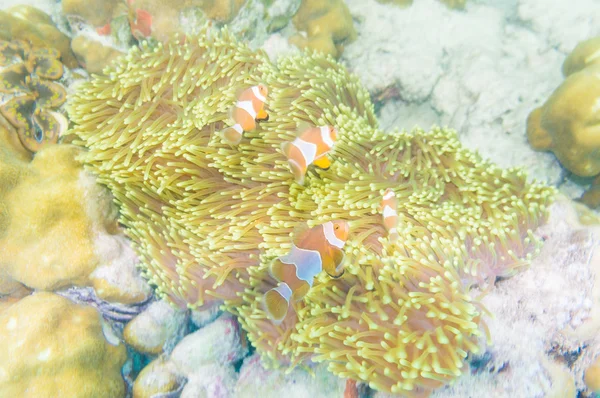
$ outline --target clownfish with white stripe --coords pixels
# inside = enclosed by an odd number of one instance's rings
[[[312,127],[305,130],[293,141],[283,143],[281,148],[288,161],[289,165],[297,183],[303,185],[305,175],[308,167],[313,164],[320,168],[325,169],[329,168],[331,164],[330,160],[326,155],[331,151],[335,144],[337,137],[337,132],[335,128],[331,126],[322,126],[318,127]]]
[[[387,188],[382,198],[381,206],[383,214],[383,222],[384,226],[388,233],[388,237],[391,242],[396,242],[399,236],[397,230],[398,220],[397,207],[397,199],[393,189]]]
[[[291,300],[297,301],[303,298],[312,287],[314,278],[323,270],[334,279],[343,276],[344,255],[343,248],[348,237],[349,227],[348,223],[344,221],[330,221],[306,230],[298,234],[292,245],[290,252],[285,256],[275,259],[270,266],[270,275],[279,282],[277,286],[267,291],[263,299],[264,307],[268,315],[274,322],[279,323],[285,318]]]
[[[268,92],[268,88],[263,84],[258,84],[245,90],[240,93],[235,104],[230,111],[230,118],[234,120],[235,125],[225,128],[221,133],[223,138],[231,145],[237,145],[241,141],[244,132],[253,131],[256,127],[256,122],[262,120],[268,120],[268,115],[264,108],[267,100]]]

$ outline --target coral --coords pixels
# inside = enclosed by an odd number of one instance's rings
[[[101,187],[85,182],[91,177],[82,175],[81,165],[73,159],[80,149],[69,145],[55,145],[40,151],[31,162],[20,172],[14,171],[10,174],[20,175],[18,182],[4,197],[2,202],[6,210],[6,228],[0,236],[0,264],[1,274],[34,289],[51,290],[70,285],[87,283],[89,275],[99,263],[100,259],[95,253],[94,239],[101,230],[110,229],[112,211],[109,198]],[[35,192],[35,200],[30,199]]]
[[[129,46],[139,40],[151,37],[160,41],[167,41],[174,33],[183,33],[187,30],[194,29],[194,18],[203,21],[210,20],[219,23],[229,23],[234,19],[247,0],[179,0],[167,2],[160,0],[96,0],[92,1],[72,0],[63,1],[63,11],[70,21],[72,27],[78,26],[83,22],[95,26],[99,34],[106,35],[110,34],[117,43],[124,46]],[[128,33],[121,28],[127,26]]]
[[[4,237],[9,224],[10,224],[10,218],[7,207],[6,198],[7,194],[18,185],[20,181],[31,173],[27,166],[30,159],[28,152],[24,153],[18,150],[25,151],[18,139],[14,131],[10,131],[10,126],[6,126],[0,123],[0,239]],[[5,292],[3,288],[0,288],[0,294]],[[3,279],[1,271],[0,273],[0,279]],[[0,117],[0,122],[4,121]],[[14,142],[15,138],[17,142]]]
[[[0,113],[17,129],[20,141],[30,152],[36,152],[48,145],[55,144],[67,127],[67,119],[59,113],[52,111],[62,105],[66,99],[66,92],[62,85],[51,81],[59,79],[63,74],[63,67],[59,60],[60,54],[57,50],[46,48],[34,49],[27,42],[19,41],[7,42],[0,40],[0,93],[6,93],[14,96],[0,106]]]
[[[51,293],[40,292],[24,298],[0,312],[0,338],[3,342],[0,346],[0,395],[7,397],[55,397],[59,396],[78,397],[117,397],[125,395],[125,386],[121,376],[120,370],[126,359],[126,351],[124,345],[113,346],[104,338],[101,318],[93,308],[75,304],[67,299]]]
[[[527,121],[527,133],[529,141],[532,147],[539,150],[549,150],[553,152],[564,167],[579,176],[590,177],[600,174],[600,109],[597,105],[600,98],[600,64],[595,61],[600,50],[600,41],[594,39],[582,43],[575,48],[565,61],[563,68],[566,78],[562,84],[556,89],[542,106],[533,110],[530,114]],[[595,204],[594,194],[590,193],[584,199]]]
[[[596,37],[581,42],[572,50],[563,63],[562,68],[563,76],[566,77],[583,69],[588,66],[600,63],[600,37]]]
[[[397,5],[402,7],[406,7],[412,5],[413,1],[414,0],[376,0],[380,3],[385,4],[392,4]]]
[[[369,97],[359,81],[331,58],[316,54],[282,58],[273,66],[263,52],[254,53],[227,33],[217,34],[204,30],[199,37],[134,49],[106,74],[80,86],[68,105],[76,143],[87,148],[81,159],[112,192],[121,209],[120,218],[141,257],[144,271],[160,295],[180,306],[199,307],[220,300],[236,316],[266,363],[298,364],[308,359],[326,362],[329,370],[345,378],[364,381],[376,389],[415,395],[441,386],[464,373],[466,355],[478,351],[479,339],[486,335],[481,304],[469,294],[473,285],[489,286],[497,276],[510,276],[526,267],[541,243],[532,233],[544,220],[554,189],[527,183],[523,171],[500,169],[460,146],[455,131],[438,128],[386,134],[379,129]],[[346,273],[336,281],[320,274],[310,292],[278,326],[267,320],[261,304],[263,294],[275,284],[267,271],[269,262],[289,251],[293,229],[308,223],[310,227],[336,218],[350,222],[350,236],[345,247]],[[293,138],[301,123],[337,126],[338,138],[329,170],[309,170],[304,187],[296,184],[279,147]],[[216,132],[231,124],[227,114],[240,88],[262,82],[269,87],[269,120],[247,134],[237,148],[225,144]],[[394,245],[387,240],[378,209],[383,191],[393,188],[399,200],[400,240]]]
[[[306,33],[306,36],[300,35],[296,35],[290,38],[290,42],[302,48],[308,48],[338,57],[342,54],[344,43],[354,41],[356,34],[353,24],[352,17],[345,3],[341,0],[303,0],[301,5],[296,14],[292,20],[297,29]]]
[[[443,3],[450,8],[457,9],[464,9],[466,4],[466,0],[438,0]],[[389,3],[403,7],[412,5],[413,0],[375,0],[381,3],[385,4]]]
[[[70,39],[55,26],[48,15],[36,8],[26,5],[18,5],[0,12],[0,39],[7,41],[20,40],[31,43],[34,47],[47,48],[52,48],[58,50],[61,62],[69,68],[74,68],[78,67],[78,63],[70,49]]]
[[[600,358],[597,358],[585,371],[584,381],[587,388],[593,392],[600,392]]]
[[[100,42],[92,40],[84,35],[74,37],[71,43],[73,51],[82,66],[90,73],[101,74],[103,69],[114,60],[123,54],[122,52],[112,47],[105,45]]]
[[[107,0],[97,1],[75,0],[64,0],[61,2],[63,14],[70,16],[77,16],[95,26],[103,26],[113,15],[113,13],[118,6],[123,5],[123,0]]]
[[[464,9],[466,4],[466,1],[468,0],[439,0],[443,3],[450,8],[455,9]]]

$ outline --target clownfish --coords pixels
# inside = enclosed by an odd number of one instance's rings
[[[395,242],[399,236],[397,230],[398,219],[397,208],[397,199],[393,189],[387,188],[382,198],[381,206],[383,214],[383,224],[388,233],[388,237],[391,242]]]
[[[331,126],[323,126],[319,127],[312,127],[305,130],[293,141],[283,143],[281,148],[288,161],[292,172],[298,184],[302,186],[307,169],[311,164],[315,164],[319,168],[326,169],[330,167],[331,163],[330,159],[326,156],[332,149],[337,138],[337,133],[335,128]]]
[[[244,132],[249,131],[253,131],[256,127],[256,120],[268,120],[268,113],[263,109],[267,100],[268,88],[263,84],[259,84],[245,90],[240,93],[235,104],[230,111],[230,118],[234,120],[235,124],[233,126],[225,128],[222,132],[223,137],[230,145],[237,145],[241,140]]]
[[[277,258],[271,263],[269,271],[272,277],[280,283],[265,293],[263,300],[265,311],[274,322],[281,322],[286,315],[291,299],[297,301],[303,298],[312,286],[314,277],[323,270],[331,277],[338,278],[342,276],[344,272],[343,268],[344,256],[343,248],[348,237],[349,225],[344,221],[330,221],[309,229],[299,234],[293,243],[290,251],[287,255]]]

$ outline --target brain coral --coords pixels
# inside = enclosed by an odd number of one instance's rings
[[[112,191],[121,209],[121,220],[143,261],[145,274],[156,286],[157,291],[176,305],[197,307],[218,299],[237,316],[266,362],[295,364],[311,360],[328,362],[330,370],[341,376],[368,382],[373,388],[417,396],[449,382],[462,373],[468,353],[477,351],[480,337],[486,334],[482,318],[483,308],[469,293],[472,285],[489,285],[496,276],[509,276],[525,266],[540,244],[532,232],[543,221],[554,190],[528,183],[519,170],[501,170],[460,146],[454,131],[441,129],[386,134],[379,129],[367,91],[333,59],[311,54],[282,59],[274,66],[263,52],[254,52],[225,33],[204,32],[197,38],[135,49],[100,76],[81,86],[68,105],[78,143],[88,148],[83,160]],[[350,236],[346,248],[346,274],[336,281],[320,274],[312,291],[276,326],[263,313],[260,297],[275,284],[267,272],[269,261],[288,252],[294,228],[305,223],[313,225],[332,219],[349,220]],[[299,123],[334,124],[340,133],[330,170],[310,170],[304,186],[297,185],[279,148],[282,142],[292,139]],[[238,89],[261,82],[269,85],[269,120],[245,136],[238,148],[226,145],[216,133],[231,123],[227,116]],[[378,208],[384,189],[393,187],[399,201],[401,239],[394,245],[387,241]]]

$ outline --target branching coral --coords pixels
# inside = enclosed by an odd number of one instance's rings
[[[53,110],[65,103],[67,93],[61,84],[52,81],[60,78],[63,73],[63,66],[59,60],[60,54],[57,50],[45,48],[33,49],[28,43],[21,41],[6,42],[0,41],[0,76],[0,92],[14,95],[0,106],[0,113],[17,129],[19,137],[23,146],[32,152],[36,152],[48,144],[56,143],[59,137],[67,128],[66,118]]]
[[[146,275],[157,287],[157,292],[179,306],[198,307],[215,300],[224,300],[226,308],[237,315],[251,340],[267,362],[299,363],[308,359],[328,362],[329,369],[338,375],[368,382],[373,388],[412,395],[423,394],[461,375],[467,353],[478,351],[478,339],[487,333],[481,319],[483,307],[468,294],[472,285],[489,285],[498,276],[510,276],[526,265],[540,244],[532,231],[544,220],[553,189],[527,183],[521,170],[501,170],[460,146],[454,131],[442,129],[385,134],[379,130],[367,91],[333,59],[311,54],[283,59],[273,66],[262,52],[254,53],[228,35],[204,31],[200,37],[135,50],[115,64],[109,74],[82,85],[68,106],[78,143],[88,148],[83,160],[112,191],[121,209],[121,219],[142,258]],[[267,273],[269,261],[290,251],[292,230],[301,224],[315,225],[336,218],[350,222],[350,235],[346,247],[346,273],[337,281],[320,274],[308,295],[277,326],[267,319],[261,305],[262,295],[276,283]],[[339,140],[332,155],[333,165],[327,170],[309,170],[304,186],[297,185],[279,148],[282,142],[293,139],[298,125],[305,123],[337,126]],[[238,89],[262,82],[269,87],[269,120],[247,134],[237,148],[224,144],[216,133],[231,123],[227,115]],[[384,190],[392,187],[397,195],[401,237],[395,245],[387,240],[378,207]]]

